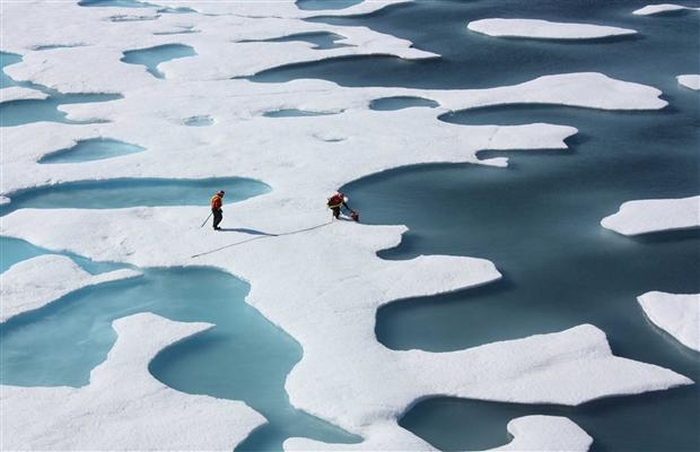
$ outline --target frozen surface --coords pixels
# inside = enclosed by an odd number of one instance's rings
[[[493,18],[473,21],[468,24],[469,30],[491,36],[500,37],[516,37],[536,39],[592,39],[637,34],[635,30],[609,26],[575,23],[562,23],[536,19],[515,19]]]
[[[700,351],[700,294],[674,294],[659,292],[649,292],[638,297],[638,301],[649,319],[656,325],[667,332],[684,345],[696,351]]]
[[[633,14],[638,15],[653,15],[657,14],[670,12],[684,10],[700,10],[700,8],[686,6],[682,5],[674,4],[654,4],[652,5],[648,5],[640,9],[634,11]]]
[[[677,76],[678,83],[681,85],[694,90],[700,90],[700,74],[686,74]]]
[[[0,89],[0,103],[2,103],[20,100],[40,100],[48,98],[48,94],[38,90],[29,88],[14,86]]]
[[[0,397],[3,413],[0,418],[3,434],[3,450],[229,450],[265,421],[261,416],[241,402],[223,400],[205,396],[183,394],[164,385],[153,378],[146,368],[157,352],[170,345],[210,328],[211,324],[174,322],[150,313],[142,313],[114,321],[113,328],[118,332],[118,339],[105,361],[92,371],[89,385],[81,388],[62,387],[40,388],[1,386]]]
[[[2,281],[0,289],[0,323],[22,313],[38,309],[47,304],[75,290],[85,287],[102,283],[136,277],[141,273],[131,270],[125,269],[97,275],[92,275],[83,270],[69,258],[58,255],[45,255],[17,263],[0,275]]]
[[[618,212],[601,220],[602,226],[625,235],[635,235],[663,231],[696,228],[700,227],[700,196],[687,197],[689,198],[671,199],[643,200],[630,201],[622,204]]]
[[[534,415],[514,419],[508,423],[507,430],[514,437],[510,443],[495,450],[504,451],[567,451],[571,452],[580,451],[587,451],[593,442],[592,438],[572,421],[563,417]]]
[[[346,88],[320,80],[302,80],[281,84],[257,84],[242,80],[219,82],[181,83],[159,86],[129,86],[123,99],[95,104],[69,104],[61,107],[73,121],[100,117],[110,122],[86,125],[36,123],[6,129],[1,137],[3,149],[19,149],[1,156],[5,172],[0,193],[11,196],[12,191],[51,183],[124,177],[161,177],[202,178],[216,175],[212,168],[235,168],[239,176],[261,179],[281,192],[274,195],[289,197],[282,189],[290,186],[297,198],[325,199],[326,194],[346,182],[376,172],[403,165],[434,162],[477,162],[476,152],[489,149],[567,149],[563,140],[577,132],[574,127],[546,124],[531,124],[515,126],[460,126],[439,121],[438,116],[449,111],[504,104],[554,104],[611,110],[661,109],[667,105],[656,88],[613,79],[598,73],[576,73],[541,77],[517,85],[479,90],[432,90],[389,88]],[[146,148],[148,152],[118,157],[121,164],[107,166],[97,162],[84,162],[79,165],[49,166],[36,164],[45,155],[100,136],[106,136]],[[437,101],[441,107],[431,109],[414,108],[388,112],[371,110],[369,106],[374,99],[399,96],[419,97]],[[263,113],[290,108],[321,112],[340,112],[333,115],[287,118],[277,121],[265,117]],[[203,128],[182,127],[182,122],[194,114],[209,114],[215,121],[211,126]],[[338,164],[330,168],[319,155],[332,153]],[[222,98],[236,98],[235,108],[208,94],[214,91]],[[189,156],[195,154],[198,165],[192,165],[174,155]],[[308,178],[307,174],[317,174],[322,167],[324,179]],[[503,166],[506,159],[500,158],[489,163]],[[306,167],[305,171],[289,172],[290,168]],[[138,126],[147,121],[152,127]],[[147,73],[146,80],[155,79]]]
[[[282,65],[355,55],[392,55],[407,59],[432,58],[435,54],[411,47],[410,42],[364,28],[300,21],[322,12],[299,9],[291,2],[228,2],[179,1],[162,3],[206,13],[164,14],[153,8],[85,8],[67,3],[29,2],[3,4],[3,51],[22,53],[22,61],[5,69],[11,77],[68,92],[119,92],[123,98],[109,102],[61,105],[72,120],[103,120],[93,124],[30,123],[4,129],[1,137],[3,174],[1,196],[64,182],[139,177],[190,179],[237,176],[262,180],[273,191],[227,207],[221,233],[199,227],[209,210],[204,207],[174,206],[109,209],[19,209],[3,217],[0,233],[49,249],[68,250],[94,260],[124,262],[140,266],[214,266],[241,277],[252,285],[247,301],[301,343],[305,353],[285,384],[293,405],[364,437],[363,449],[427,448],[423,441],[398,426],[396,419],[422,397],[438,394],[509,402],[575,404],[603,397],[662,389],[691,383],[687,378],[665,369],[613,356],[602,331],[588,325],[561,332],[448,353],[393,352],[377,342],[374,330],[377,307],[398,300],[482,285],[502,277],[494,265],[487,260],[454,256],[421,256],[405,261],[381,260],[376,252],[399,245],[405,226],[374,226],[331,220],[324,200],[333,190],[356,178],[402,166],[438,162],[480,162],[476,153],[485,150],[567,149],[564,140],[578,132],[574,127],[541,123],[512,126],[460,126],[437,119],[449,111],[508,104],[551,104],[610,110],[657,110],[667,106],[658,89],[593,73],[549,75],[511,86],[468,90],[435,90],[392,88],[348,88],[318,79],[259,85],[239,77]],[[263,420],[241,403],[184,395],[157,383],[147,372],[147,364],[157,351],[208,326],[179,324],[144,314],[115,322],[120,338],[105,363],[93,370],[91,384],[84,388],[2,388],[3,432],[13,442],[7,448],[84,449],[231,449]],[[118,165],[97,161],[51,165],[37,164],[44,155],[102,135],[144,147],[148,151],[118,157]],[[164,79],[153,78],[144,67],[121,63],[124,52],[176,43],[194,48],[196,55],[159,64]],[[314,31],[345,36],[342,47],[318,49],[306,42],[254,42]],[[392,111],[373,111],[371,101],[389,97],[417,97],[437,102],[436,108],[408,108]],[[397,1],[369,2],[321,14],[347,14],[374,11]],[[309,117],[268,118],[264,113],[285,110],[338,113]],[[187,127],[188,118],[211,117],[208,127]],[[570,428],[567,439],[579,445],[580,431]],[[79,41],[85,46],[33,49]],[[501,156],[481,163],[502,166],[508,161]],[[522,440],[533,424],[515,428]]]

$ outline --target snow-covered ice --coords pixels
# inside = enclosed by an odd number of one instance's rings
[[[15,86],[7,87],[0,90],[0,103],[10,102],[20,100],[42,100],[47,98],[48,94],[35,89]]]
[[[128,269],[118,270],[97,275],[90,275],[68,257],[57,255],[45,255],[23,261],[14,265],[0,275],[1,282],[0,289],[0,323],[22,313],[38,309],[67,294],[81,288],[112,281],[121,280],[138,276],[139,272]]]
[[[513,440],[508,444],[498,449],[500,451],[560,451],[579,452],[588,451],[594,439],[569,419],[562,417],[534,415],[513,419],[507,425],[508,432],[513,436]]]
[[[685,87],[695,90],[700,90],[700,74],[683,74],[685,75],[680,75],[676,77],[679,84]]]
[[[536,39],[561,39],[565,40],[592,39],[620,36],[636,35],[636,30],[617,27],[590,24],[554,22],[537,19],[516,19],[492,18],[473,21],[467,25],[469,30],[490,36],[499,37],[514,37]]]
[[[652,15],[664,13],[669,12],[685,10],[700,10],[700,8],[695,7],[691,7],[677,4],[652,4],[639,9],[634,11],[633,14],[638,15]]]
[[[693,350],[700,351],[700,294],[673,294],[654,291],[646,293],[638,297],[638,301],[649,319],[660,328],[667,332],[677,340]]]
[[[114,321],[113,327],[118,333],[117,341],[104,362],[92,370],[89,385],[81,388],[63,387],[20,387],[3,385],[0,392],[2,443],[3,450],[231,450],[253,430],[264,423],[264,418],[242,402],[223,400],[201,395],[189,395],[174,390],[157,381],[148,371],[148,364],[160,350],[193,335],[211,328],[211,324],[174,322],[150,313],[142,313]]]
[[[634,83],[619,81],[598,73],[576,73],[540,77],[517,85],[479,90],[430,90],[395,88],[346,88],[322,80],[302,80],[281,84],[255,84],[245,80],[136,86],[123,89],[124,98],[108,102],[61,105],[71,120],[88,121],[99,116],[108,123],[77,125],[37,123],[7,129],[0,138],[4,148],[19,150],[1,155],[5,173],[0,191],[6,195],[16,190],[61,182],[126,177],[173,177],[202,178],[215,176],[215,167],[235,168],[238,176],[260,179],[284,193],[283,187],[290,187],[296,198],[318,199],[347,181],[398,166],[434,162],[477,162],[476,153],[490,149],[567,149],[563,140],[577,132],[574,127],[546,124],[532,124],[513,126],[462,126],[439,121],[439,116],[450,111],[496,105],[532,103],[563,105],[611,110],[661,109],[667,105],[658,89]],[[56,168],[36,163],[46,154],[72,147],[78,141],[97,138],[107,136],[146,148],[149,152],[120,156],[118,165],[105,165],[100,162],[88,162]],[[412,108],[389,112],[371,110],[368,105],[376,98],[411,96],[432,99],[440,104],[439,109]],[[265,112],[281,110],[287,108],[339,113],[325,116],[285,118],[279,121],[263,116]],[[205,114],[215,119],[214,125],[196,130],[181,125],[185,118]],[[320,180],[288,169],[305,167],[309,173],[323,171],[325,181],[322,188],[306,186]],[[199,165],[189,165],[171,156],[195,153]],[[336,165],[330,166],[318,156],[333,153]],[[220,98],[236,100],[235,108],[228,102],[221,102]],[[207,94],[214,90],[222,97],[214,99]],[[503,165],[506,159],[500,158],[489,163]],[[147,120],[151,127],[140,126]]]
[[[672,230],[690,229],[700,227],[700,196],[693,196],[688,198],[670,199],[636,200],[623,203],[618,212],[601,220],[601,226],[625,235],[634,235]]]

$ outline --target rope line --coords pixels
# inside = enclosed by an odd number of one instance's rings
[[[257,240],[273,237],[287,236],[309,231],[330,225],[333,221],[331,221],[314,226],[306,228],[279,234],[268,234],[262,235],[237,242],[217,248],[212,250],[197,254],[191,256],[191,258],[195,258],[213,253],[232,247],[240,245]]]

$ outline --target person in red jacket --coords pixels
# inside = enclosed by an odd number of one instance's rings
[[[327,200],[327,206],[332,210],[334,219],[339,219],[341,212],[342,207],[350,211],[350,218],[355,221],[359,221],[359,214],[355,211],[350,208],[347,204],[347,198],[342,192],[338,191]]]
[[[212,196],[210,203],[213,216],[213,230],[220,230],[219,224],[220,224],[223,218],[222,204],[222,200],[225,194],[225,190],[219,190],[216,194]]]

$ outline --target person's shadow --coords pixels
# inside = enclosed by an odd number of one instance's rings
[[[269,236],[277,236],[277,234],[266,233],[266,232],[245,228],[223,228],[223,227],[218,230],[224,232],[237,232],[254,235]]]

